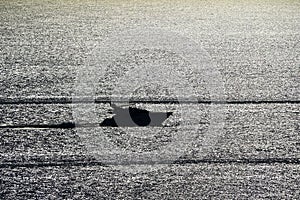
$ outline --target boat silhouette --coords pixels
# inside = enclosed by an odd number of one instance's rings
[[[126,108],[122,108],[112,104],[114,116],[112,118],[108,118],[101,122],[100,126],[117,127],[127,127],[148,126],[163,126],[163,122],[171,115],[174,113],[170,112],[153,112],[142,109],[135,108],[131,107]]]

